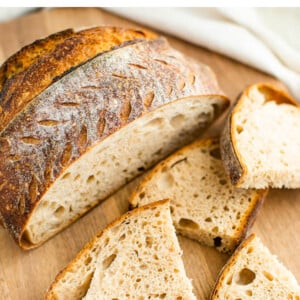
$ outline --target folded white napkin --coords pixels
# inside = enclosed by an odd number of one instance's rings
[[[285,84],[296,98],[300,101],[300,45],[295,42],[300,40],[300,9],[291,8],[290,10],[269,9],[239,8],[225,7],[227,8],[104,8],[110,11],[157,29],[174,35],[191,42],[226,55],[239,61],[275,76]]]

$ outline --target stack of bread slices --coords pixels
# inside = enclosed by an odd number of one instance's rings
[[[123,185],[150,168],[129,199],[131,210],[97,234],[56,278],[46,293],[46,299],[146,299],[196,299],[191,283],[186,274],[176,233],[181,234],[202,244],[232,255],[219,277],[210,299],[300,299],[300,288],[294,276],[269,251],[256,236],[248,233],[270,187],[300,188],[300,107],[286,92],[267,84],[252,85],[244,91],[231,110],[221,136],[202,139],[201,134],[229,107],[229,101],[219,87],[215,76],[210,68],[185,56],[171,47],[165,39],[151,32],[110,27],[97,27],[77,32],[68,30],[50,36],[23,48],[7,60],[0,69],[0,178],[0,221],[20,246],[25,249],[35,248],[69,225]]]

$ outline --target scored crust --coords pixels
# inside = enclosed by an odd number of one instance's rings
[[[1,94],[0,101],[0,132],[4,130],[15,117],[24,110],[31,100],[39,94],[54,82],[60,79],[60,77],[73,70],[74,68],[100,54],[117,48],[125,46],[129,43],[134,43],[157,38],[155,34],[151,32],[111,27],[96,27],[74,33],[66,38],[62,33],[62,41],[53,37],[46,38],[47,44],[51,45],[50,51],[44,50],[41,56],[33,56],[32,60],[26,60],[26,54],[37,51],[38,54],[44,43],[39,42],[37,47],[32,46],[27,46],[28,51],[23,55],[16,55],[16,59],[25,60],[24,69],[13,76],[4,84]],[[51,47],[55,46],[52,51]]]
[[[245,164],[239,151],[236,147],[236,134],[235,125],[233,120],[233,116],[243,108],[244,102],[247,98],[253,89],[255,89],[260,93],[264,95],[266,101],[274,101],[279,104],[281,103],[285,103],[294,105],[300,108],[300,107],[296,100],[289,95],[286,91],[272,84],[260,83],[248,87],[238,98],[236,103],[228,115],[221,138],[220,145],[221,143],[221,154],[224,165],[227,172],[231,180],[234,185],[239,186],[243,181],[245,177],[248,172],[247,166]]]
[[[64,76],[28,104],[25,111],[18,115],[5,131],[0,135],[0,169],[3,182],[1,186],[0,203],[1,212],[4,224],[16,241],[24,248],[29,248],[34,246],[22,242],[22,235],[29,218],[37,204],[50,187],[61,174],[83,154],[105,138],[139,117],[150,111],[179,99],[183,102],[185,97],[197,96],[201,102],[201,96],[208,101],[213,101],[219,113],[228,107],[229,102],[220,90],[213,74],[207,66],[195,64],[181,55],[170,47],[164,38],[138,43],[107,52],[97,57]],[[113,96],[118,101],[108,101]]]

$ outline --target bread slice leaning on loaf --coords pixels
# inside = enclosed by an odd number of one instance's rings
[[[181,256],[182,252],[177,239],[170,214],[169,203],[166,199],[128,212],[97,235],[91,242],[86,245],[76,257],[56,278],[50,287],[45,298],[47,300],[72,300],[83,299],[88,300],[103,299],[165,299],[175,300],[183,299],[188,300],[197,298],[193,295],[191,282],[186,276]]]
[[[228,118],[221,140],[221,152],[225,167],[231,179],[232,183],[239,187],[248,188],[265,188],[269,186],[276,188],[300,188],[300,106],[290,95],[274,86],[266,84],[257,84],[247,88],[238,100]]]
[[[221,252],[232,252],[242,240],[253,223],[268,190],[247,190],[235,188],[227,177],[221,159],[218,138],[205,138],[197,141],[179,150],[160,163],[147,174],[129,200],[133,207],[143,205],[159,199],[170,199],[171,212],[174,224],[178,233],[197,240],[204,245],[216,247]]]
[[[264,299],[264,300],[273,299],[281,299],[300,300],[300,287],[295,277],[283,264],[279,262],[276,256],[270,253],[269,249],[263,245],[259,238],[252,234],[238,247],[221,272],[211,295],[211,300]]]
[[[0,170],[1,177],[0,210],[3,223],[20,246],[27,249],[39,245],[67,226],[120,187],[170,153],[198,136],[217,117],[228,107],[229,102],[219,89],[215,76],[208,67],[189,59],[170,47],[164,38],[135,39],[103,52],[84,63],[77,65],[79,60],[75,59],[76,66],[53,78],[53,65],[48,78],[43,72],[44,81],[30,94],[20,92],[18,88],[13,86],[14,79],[19,76],[24,76],[24,92],[31,81],[38,79],[38,63],[34,63],[25,70],[10,78],[5,84],[3,91],[14,91],[10,101],[2,101],[3,118],[0,122]],[[54,51],[38,59],[39,63],[46,60],[50,65],[53,57],[55,66],[63,67],[61,63],[68,60],[68,54],[64,59],[57,61],[58,55],[50,56],[63,46],[59,44]],[[81,54],[85,50],[83,42]],[[72,65],[72,61],[68,61],[68,66]]]

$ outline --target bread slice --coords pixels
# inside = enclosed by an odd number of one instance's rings
[[[231,179],[232,183],[240,187],[247,188],[265,188],[269,186],[276,188],[300,188],[300,105],[285,92],[271,85],[263,84],[257,84],[247,88],[238,100],[234,108],[230,114],[224,131],[221,140],[221,152],[225,167]]]
[[[216,247],[221,252],[232,252],[244,237],[248,229],[252,224],[266,194],[267,190],[246,190],[235,188],[227,177],[220,157],[219,144],[219,138],[207,138],[195,142],[181,149],[160,163],[146,175],[129,200],[132,206],[140,206],[158,199],[170,198],[172,216],[177,232],[196,240],[205,245]]]
[[[300,300],[300,288],[293,274],[282,264],[278,260],[262,243],[259,238],[252,234],[239,246],[221,272],[215,286],[211,296],[211,300],[264,299],[281,299]]]
[[[179,245],[171,219],[168,200],[162,200],[128,212],[95,236],[93,240],[85,246],[77,256],[56,278],[50,287],[45,298],[47,300],[53,299],[57,300],[96,299],[173,299],[196,299],[192,291],[192,285],[186,275],[181,257],[182,251]]]
[[[37,246],[67,226],[133,178],[179,147],[189,142],[206,129],[228,106],[229,102],[219,89],[215,76],[208,67],[194,62],[170,47],[164,37],[151,40],[137,41],[99,55],[64,75],[28,103],[22,111],[7,109],[7,114],[12,116],[7,127],[0,133],[0,208],[2,221],[16,241],[25,249]]]

